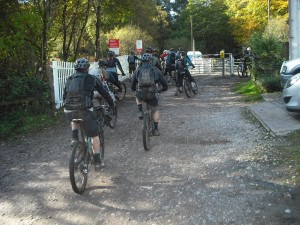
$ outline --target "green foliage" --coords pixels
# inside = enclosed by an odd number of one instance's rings
[[[237,84],[234,88],[234,91],[244,96],[243,97],[244,101],[248,102],[255,101],[259,101],[263,99],[261,95],[262,93],[262,91],[257,87],[253,81],[251,79],[246,82],[242,82]]]
[[[278,92],[282,90],[281,84],[280,81],[280,77],[278,76],[260,76],[259,82],[260,86],[263,90],[265,92],[271,93],[274,92]]]
[[[31,132],[38,131],[46,127],[48,127],[52,125],[57,122],[61,117],[62,119],[62,112],[57,112],[53,114],[44,113],[36,115],[33,115],[19,111],[6,115],[5,116],[0,124],[0,139],[5,139],[12,138],[17,135],[22,134],[27,134],[25,133]]]

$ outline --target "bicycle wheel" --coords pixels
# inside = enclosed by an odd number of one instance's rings
[[[143,122],[143,132],[142,130],[143,136],[143,142],[144,150],[148,151],[149,149],[150,151],[150,137],[151,131],[150,133],[151,127],[151,121],[149,113],[145,113],[144,115]]]
[[[183,88],[188,98],[191,98],[192,94],[192,87],[190,81],[188,79],[184,79],[183,82]]]
[[[100,156],[103,161],[104,158],[105,149],[104,134],[104,130],[102,126],[102,129],[99,130],[100,148]]]
[[[196,82],[193,83],[195,83],[195,87],[193,89],[192,87],[192,92],[195,94],[199,93],[198,92],[198,86]]]
[[[243,64],[239,64],[237,68],[237,72],[239,77],[243,78],[244,76],[244,68]]]
[[[78,194],[82,194],[84,191],[87,183],[90,160],[88,152],[84,148],[84,147],[82,142],[78,142],[74,145],[69,161],[69,173],[71,185],[74,192]]]
[[[120,101],[122,101],[125,97],[127,90],[126,84],[124,82],[120,82],[120,86],[122,87],[122,91],[118,90],[117,89],[117,94],[118,98],[116,98]]]
[[[113,114],[113,111],[111,107],[108,108],[108,110],[112,118],[109,122],[108,120],[108,125],[110,128],[114,128],[116,126],[117,118],[117,108],[115,105],[114,110],[115,111]]]

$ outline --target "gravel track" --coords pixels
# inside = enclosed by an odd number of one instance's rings
[[[0,152],[0,224],[41,225],[59,224],[144,225],[283,225],[300,224],[300,209],[299,192],[294,183],[295,172],[293,166],[280,163],[280,153],[276,152],[276,147],[286,144],[284,137],[272,137],[260,124],[246,113],[247,104],[241,101],[241,97],[232,91],[233,84],[244,80],[237,78],[223,78],[215,76],[197,76],[200,93],[189,99],[183,94],[175,98],[174,86],[160,95],[161,121],[159,125],[161,136],[152,138],[155,142],[148,153],[143,150],[141,130],[142,122],[137,119],[137,109],[133,96],[129,95],[119,106],[117,125],[115,129],[105,128],[106,152],[106,167],[100,173],[92,172],[89,178],[87,188],[81,196],[72,191],[68,174],[68,160],[70,152],[70,126],[63,120],[52,127],[33,134],[29,134],[9,141],[1,141]]]

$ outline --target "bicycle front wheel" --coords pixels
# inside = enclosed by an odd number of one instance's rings
[[[192,88],[192,92],[195,94],[199,93],[198,92],[198,86],[196,82],[194,82],[195,86]]]
[[[239,64],[237,68],[237,72],[239,77],[243,78],[244,76],[244,68],[243,64]]]
[[[183,87],[186,94],[188,98],[191,98],[192,96],[192,92],[193,94],[192,90],[192,86],[190,81],[186,79],[184,79],[183,82]]]
[[[82,194],[84,191],[87,183],[90,160],[89,155],[82,142],[78,142],[74,145],[69,161],[69,172],[70,180],[72,187],[73,191],[78,194]]]
[[[142,134],[143,132],[143,142],[144,150],[149,151],[150,149],[150,143],[151,127],[152,127],[151,124],[151,119],[149,114],[147,113],[144,114],[143,123],[143,129]]]

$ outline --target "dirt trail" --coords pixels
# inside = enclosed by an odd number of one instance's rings
[[[283,225],[300,224],[300,204],[298,191],[294,187],[293,179],[295,174],[293,166],[280,164],[280,155],[274,151],[275,147],[286,143],[284,138],[275,138],[269,135],[257,121],[252,121],[244,109],[247,105],[240,101],[240,97],[232,91],[232,86],[240,78],[224,78],[213,76],[196,77],[200,90],[199,94],[189,99],[183,94],[175,98],[174,86],[160,96],[161,114],[160,131],[162,136],[156,137],[151,151],[147,152],[143,150],[141,135],[141,122],[137,118],[137,110],[134,99],[129,96],[119,106],[119,118],[115,129],[106,128],[106,167],[101,173],[91,173],[86,191],[80,196],[72,191],[68,174],[68,159],[70,152],[70,129],[68,124],[63,120],[54,127],[0,144],[0,224],[29,224],[46,225],[50,224],[153,225],[214,225],[219,224],[252,225]]]

